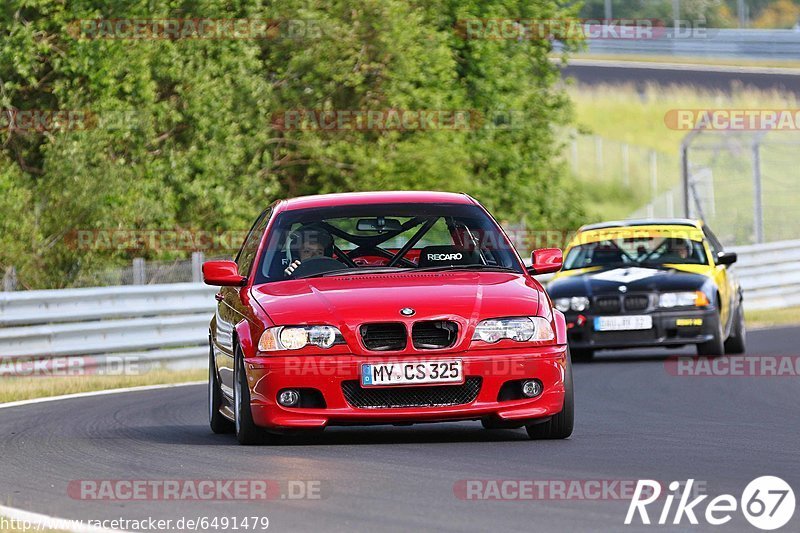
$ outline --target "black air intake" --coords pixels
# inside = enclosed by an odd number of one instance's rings
[[[367,409],[417,407],[436,407],[468,404],[475,401],[480,390],[482,381],[481,377],[467,377],[464,384],[456,385],[398,386],[382,388],[362,387],[358,381],[354,380],[342,381],[342,388],[345,399],[352,407]]]
[[[440,320],[442,321],[425,321],[415,323],[412,328],[412,340],[414,348],[419,349],[439,349],[452,347],[456,342],[458,331],[458,326],[456,322]]]
[[[407,342],[407,333],[405,327],[402,323],[371,323],[360,326],[360,333],[364,344],[367,349],[373,351],[396,351],[405,349]]]

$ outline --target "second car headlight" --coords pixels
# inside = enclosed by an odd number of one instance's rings
[[[709,300],[705,293],[701,291],[688,291],[684,292],[672,292],[662,293],[659,297],[659,307],[687,307],[694,306],[701,307],[709,305]]]
[[[266,329],[259,340],[259,351],[298,350],[310,345],[323,349],[327,349],[338,343],[342,343],[343,339],[340,332],[336,327],[324,325],[316,325],[312,326],[279,326]]]
[[[555,336],[549,321],[541,317],[511,317],[505,318],[483,320],[477,326],[473,335],[473,340],[479,340],[489,343],[495,343],[506,338],[520,342],[553,340]]]
[[[557,298],[554,302],[556,307],[559,311],[566,312],[570,310],[578,312],[582,312],[589,307],[589,300],[587,297],[575,296],[577,297],[565,298]]]

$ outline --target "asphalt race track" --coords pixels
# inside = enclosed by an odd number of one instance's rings
[[[667,86],[692,86],[706,90],[733,93],[745,88],[790,92],[800,95],[800,71],[785,69],[735,67],[717,67],[705,65],[692,65],[653,63],[630,61],[592,60],[571,60],[567,66],[561,67],[562,77],[574,79],[580,85],[620,85],[633,84],[641,90],[648,84]]]
[[[276,447],[241,447],[232,436],[213,436],[207,425],[205,386],[195,386],[84,398],[0,409],[0,497],[5,505],[54,516],[76,519],[225,516],[268,516],[271,531],[435,530],[450,531],[588,531],[653,530],[653,526],[622,526],[629,500],[479,501],[456,498],[455,483],[467,479],[586,480],[700,480],[711,497],[727,492],[738,499],[749,481],[763,475],[778,475],[800,490],[800,380],[796,377],[677,377],[665,371],[665,351],[645,354],[629,353],[601,354],[596,362],[575,366],[577,429],[569,441],[529,442],[523,430],[484,431],[478,422],[405,427],[333,428],[318,436],[291,439]],[[320,481],[321,499],[250,501],[88,501],[67,494],[70,480],[256,479]],[[793,355],[800,345],[800,329],[785,328],[750,332],[751,355]],[[659,526],[659,531],[756,531],[739,512],[724,526]],[[800,531],[800,517],[797,513],[782,531]],[[656,521],[661,510],[660,504],[650,514]]]

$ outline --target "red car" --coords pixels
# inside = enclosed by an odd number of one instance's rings
[[[240,443],[274,442],[281,434],[320,429],[333,425],[399,424],[480,419],[486,428],[526,428],[531,438],[567,438],[573,429],[572,375],[564,318],[532,275],[556,271],[562,266],[561,250],[544,249],[533,252],[533,266],[527,270],[500,226],[478,202],[464,194],[433,192],[383,192],[322,195],[277,201],[257,218],[234,261],[207,261],[203,266],[204,283],[220,287],[216,313],[210,324],[209,416],[214,433],[235,432]]]

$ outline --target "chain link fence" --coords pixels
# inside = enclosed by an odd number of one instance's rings
[[[599,216],[644,217],[666,217],[681,216],[683,212],[680,188],[680,158],[678,153],[669,154],[641,146],[609,139],[597,135],[572,133],[565,147],[565,157],[573,173],[590,191],[589,200],[607,198],[608,209],[600,209]]]
[[[800,174],[797,155],[800,148],[800,132],[794,131],[699,131],[685,141],[686,175],[684,180],[687,193],[684,199],[689,216],[705,220],[724,242],[735,245],[744,245],[795,239],[800,238],[800,208],[798,210]]]
[[[696,134],[688,136],[685,142],[685,167],[680,153],[670,154],[627,143],[611,140],[595,135],[572,134],[565,146],[565,157],[575,176],[590,189],[589,200],[606,195],[611,196],[605,210],[600,210],[600,216],[606,218],[691,217],[705,220],[726,245],[744,245],[795,239],[800,238],[800,191],[800,165],[796,163],[800,140],[800,130],[765,131],[698,130]],[[626,196],[614,197],[614,189],[627,192]]]

